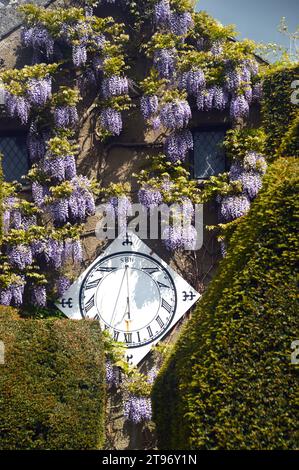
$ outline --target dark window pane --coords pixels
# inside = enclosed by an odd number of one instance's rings
[[[13,180],[21,181],[21,176],[26,175],[28,170],[28,157],[26,143],[26,138],[24,135],[0,136],[0,152],[3,156],[2,161],[2,165],[4,177],[5,181],[15,181]]]
[[[196,131],[194,134],[194,177],[198,179],[205,179],[219,174],[225,171],[225,154],[222,145],[225,135],[224,129],[219,131]]]

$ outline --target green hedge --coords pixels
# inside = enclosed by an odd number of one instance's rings
[[[182,333],[171,356],[167,360],[153,388],[153,409],[160,449],[295,449],[299,444],[296,432],[298,422],[294,405],[298,370],[291,362],[291,342],[298,338],[298,313],[295,265],[299,250],[297,233],[298,207],[296,192],[299,184],[299,164],[295,158],[277,160],[271,165],[265,178],[264,186],[246,218],[242,221],[232,238],[228,254],[220,264],[219,270]],[[294,212],[297,205],[297,220]]]
[[[104,416],[105,398],[103,348],[99,326],[93,322],[62,320],[15,320],[9,318],[10,313],[5,315],[7,309],[3,308],[0,323],[0,339],[5,343],[5,364],[0,366],[0,450],[39,449],[98,449],[102,447],[104,438]]]
[[[287,146],[288,154],[279,151],[283,140],[287,132],[291,132],[290,127],[294,126],[293,122],[298,114],[298,105],[291,103],[291,94],[295,91],[291,86],[292,82],[299,79],[299,66],[297,65],[288,68],[284,68],[271,72],[265,77],[263,85],[263,101],[262,108],[264,129],[267,135],[266,148],[267,155],[272,158],[276,156],[299,156],[298,133],[294,138],[292,147]]]

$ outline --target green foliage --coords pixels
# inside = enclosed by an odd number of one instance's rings
[[[269,157],[273,159],[281,155],[280,148],[285,135],[288,131],[298,113],[298,105],[292,103],[291,97],[295,90],[291,88],[292,82],[299,79],[299,65],[287,66],[283,65],[281,68],[274,67],[274,71],[269,70],[264,77],[263,88],[263,102],[262,106],[263,116],[263,123],[265,131],[267,135],[266,146],[266,152]],[[297,142],[294,155],[298,153],[298,140]]]
[[[153,157],[147,157],[147,159],[150,163],[149,167],[140,171],[138,174],[133,174],[132,176],[136,177],[139,185],[144,187],[148,186],[157,190],[161,191],[164,203],[178,203],[183,202],[184,198],[187,197],[194,203],[202,203],[202,198],[201,191],[198,187],[197,181],[190,179],[190,173],[179,162],[175,165],[166,159],[165,155],[158,155]]]
[[[192,33],[195,37],[200,36],[212,41],[226,40],[228,37],[232,37],[236,36],[235,28],[234,25],[230,25],[224,26],[204,11],[201,11],[194,14],[194,27]]]
[[[30,79],[41,79],[51,75],[55,74],[60,64],[38,64],[30,66],[25,65],[22,69],[10,69],[6,70],[0,74],[0,78],[4,85],[4,88],[14,95],[25,95],[30,85],[29,83]]]
[[[297,303],[296,264],[299,246],[298,235],[298,208],[297,195],[299,183],[298,161],[294,158],[278,160],[271,165],[266,176],[262,190],[253,204],[248,216],[241,221],[231,240],[229,251],[220,265],[219,270],[182,333],[174,349],[158,377],[153,392],[153,406],[160,449],[294,449],[298,447],[295,401],[298,367],[291,364],[291,342],[297,338],[298,307]]]
[[[16,320],[11,317],[12,309],[0,307],[0,338],[5,344],[5,365],[1,365],[0,386],[0,410],[1,414],[0,435],[0,450],[37,450],[82,450],[102,448],[104,439],[104,420],[105,398],[104,371],[104,354],[101,333],[97,322],[62,320]]]
[[[299,157],[299,113],[292,121],[286,133],[281,142],[281,144],[277,151],[277,155],[286,157],[295,156]]]
[[[52,100],[53,104],[56,106],[76,106],[80,99],[81,99],[80,95],[79,90],[75,88],[75,89],[64,86],[61,86],[58,92],[53,95]]]
[[[259,128],[246,128],[238,129],[238,128],[227,131],[225,139],[223,144],[225,148],[226,154],[231,160],[236,159],[243,160],[244,156],[249,152],[256,152],[263,155],[265,142],[266,137],[263,129]]]

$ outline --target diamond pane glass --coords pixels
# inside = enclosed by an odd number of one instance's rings
[[[24,135],[2,136],[0,134],[0,152],[3,156],[2,161],[2,165],[4,177],[5,181],[13,181],[15,180],[20,181],[22,176],[27,174],[28,168],[28,157],[26,143],[26,138]]]
[[[225,135],[225,131],[223,130],[215,131],[196,131],[194,134],[194,177],[198,179],[205,179],[219,174],[225,171],[225,153],[222,145]]]

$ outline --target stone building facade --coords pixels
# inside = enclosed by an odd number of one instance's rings
[[[132,173],[138,173],[145,165],[145,157],[163,151],[162,136],[157,132],[146,130],[138,105],[129,111],[124,118],[124,128],[119,137],[110,138],[105,144],[100,142],[95,131],[92,108],[93,103],[88,93],[78,108],[80,121],[78,135],[80,150],[77,162],[78,173],[94,178],[105,187],[110,183],[132,182],[132,198],[136,201],[137,185]],[[226,132],[232,125],[228,112],[214,111],[209,113],[205,112],[194,112],[190,127],[194,136],[195,147],[189,158],[191,173],[200,186],[205,178],[225,171],[230,166],[225,155],[218,145],[224,137]],[[160,240],[144,240],[156,253],[169,264],[199,292],[203,292],[213,275],[220,258],[220,248],[214,233],[204,228],[203,245],[198,251],[173,254],[166,250]],[[9,180],[20,179],[21,175],[26,173],[29,165],[26,147],[26,135],[28,129],[6,115],[3,105],[3,97],[0,96],[0,150],[4,155],[3,165],[5,178]],[[18,68],[30,63],[31,58],[20,46],[20,18],[16,11],[16,4],[3,0],[0,4],[0,68]],[[112,419],[108,426],[109,448],[123,449],[128,448],[148,448],[153,446],[151,428],[143,430],[124,425],[120,410],[120,400],[117,396],[111,399],[115,408]],[[83,235],[84,261],[80,268],[82,272],[102,251],[107,245],[96,238],[95,232],[97,216],[88,218]],[[203,222],[204,226],[217,224],[217,208],[215,203],[209,203],[204,206]],[[249,125],[255,126],[259,121],[259,109],[253,106],[249,119]],[[164,341],[173,342],[184,319]],[[132,86],[131,93],[133,103],[137,105],[140,98]],[[63,2],[46,2],[41,0],[33,3],[45,5],[63,5]],[[148,65],[136,62],[136,74],[140,73]],[[24,182],[24,195],[31,194]],[[111,13],[113,7],[107,6],[107,14]]]

